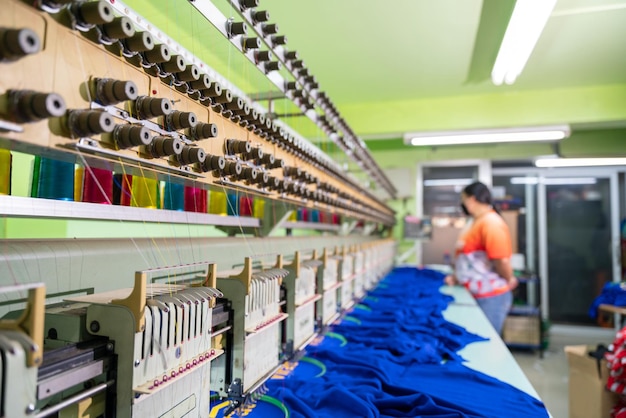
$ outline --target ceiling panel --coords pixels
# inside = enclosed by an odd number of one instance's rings
[[[622,83],[626,81],[626,0],[559,0],[545,31],[518,82],[512,86],[494,86],[488,81],[470,84],[466,82],[483,4],[481,0],[458,1],[454,0],[409,0],[395,1],[371,0],[367,2],[352,0],[335,1],[325,0],[313,2],[302,0],[261,0],[259,5],[271,11],[272,18],[289,37],[289,46],[296,48],[335,103],[371,102],[376,100],[391,101],[447,96],[453,96],[575,86]]]
[[[519,80],[518,88],[539,88],[626,83],[626,2],[622,2],[624,9],[592,11],[572,14],[561,14],[557,12],[550,19],[528,63],[527,67]],[[580,10],[577,8],[562,9],[561,12]]]
[[[301,56],[317,77],[321,85],[336,103],[381,100],[398,100],[432,96],[454,94],[465,81],[481,11],[482,0],[442,0],[436,1],[416,0],[384,1],[378,0],[308,1],[260,0],[260,7],[267,8],[283,33],[288,34],[289,46],[301,52]]]

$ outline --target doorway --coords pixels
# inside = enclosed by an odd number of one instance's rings
[[[618,173],[616,169],[588,168],[566,169],[539,169],[529,168],[493,169],[494,186],[505,187],[507,195],[518,196],[522,198],[526,220],[525,249],[528,269],[539,273],[541,289],[541,305],[543,318],[556,323],[578,325],[609,326],[601,321],[592,320],[589,315],[589,309],[593,300],[599,295],[605,283],[621,279],[619,221],[620,217]]]
[[[617,173],[580,169],[575,172],[560,172],[553,170],[542,177],[538,188],[541,218],[544,226],[541,236],[542,257],[546,260],[540,268],[548,279],[545,291],[548,295],[546,307],[552,322],[580,325],[608,325],[591,319],[589,315],[589,308],[606,283],[619,280],[620,272],[618,247],[619,243],[619,215]]]
[[[430,217],[432,224],[432,235],[430,240],[416,243],[416,251],[418,255],[418,264],[435,265],[450,264],[458,235],[466,220],[460,209],[460,193],[464,187],[476,181],[480,181],[491,187],[491,162],[486,160],[464,160],[457,161],[420,164],[418,168],[416,210],[418,217]]]

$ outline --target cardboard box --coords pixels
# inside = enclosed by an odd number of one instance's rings
[[[537,346],[541,344],[541,327],[540,318],[537,316],[517,316],[509,315],[505,320],[502,332],[502,337],[505,343],[510,344],[517,344]]]
[[[610,417],[610,410],[617,402],[618,398],[616,394],[607,391],[605,387],[608,375],[608,370],[606,361],[602,360],[600,367],[600,376],[598,373],[598,367],[596,359],[588,356],[588,352],[594,350],[594,347],[585,345],[577,345],[575,346],[566,346],[564,350],[567,356],[569,365],[569,414],[570,418],[590,418],[595,417],[599,418]]]
[[[519,211],[515,210],[501,210],[501,215],[505,222],[509,228],[511,237],[512,245],[512,252],[517,254],[518,250],[518,223]]]

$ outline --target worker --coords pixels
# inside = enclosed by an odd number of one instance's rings
[[[471,217],[471,223],[461,234],[456,244],[455,271],[444,278],[446,285],[463,285],[472,294],[494,328],[500,335],[503,324],[512,304],[512,290],[519,284],[513,273],[511,265],[512,246],[510,232],[506,223],[494,208],[490,190],[484,183],[474,182],[464,188],[461,194],[461,208],[466,215]]]

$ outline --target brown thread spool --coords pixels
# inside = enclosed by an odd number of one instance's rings
[[[15,29],[0,28],[0,59],[14,60],[39,52],[41,48],[41,42],[37,34],[29,28]]]
[[[12,117],[16,122],[23,123],[32,122],[51,117],[59,117],[65,114],[66,110],[66,106],[63,98],[59,95],[55,93],[43,93],[27,90],[9,90],[7,93],[7,98],[10,103],[7,116]]]
[[[251,183],[255,183],[259,180],[260,174],[259,170],[255,167],[243,167],[241,173],[239,177],[250,182]]]
[[[246,51],[254,49],[260,49],[261,47],[261,41],[256,37],[242,37],[241,42],[242,48]]]
[[[183,57],[179,55],[175,55],[170,58],[170,60],[161,64],[161,67],[164,71],[175,74],[175,73],[179,73],[185,70],[186,66]]]
[[[123,101],[134,100],[138,97],[138,89],[136,85],[133,81],[123,81],[111,79],[99,79],[95,79],[96,87],[95,97],[101,104],[108,105],[115,104]]]
[[[154,41],[151,35],[147,32],[139,32],[123,41],[127,49],[134,52],[143,52],[151,50],[154,48]]]
[[[164,116],[170,114],[173,110],[171,102],[166,98],[154,98],[147,96],[140,96],[135,101],[135,106],[139,117],[146,119],[153,118],[159,116]]]
[[[205,139],[215,137],[218,135],[218,129],[216,124],[204,123],[201,122],[195,125],[197,126],[191,128],[190,131],[189,136],[196,140]]]
[[[233,101],[233,96],[231,91],[227,89],[223,89],[219,95],[215,97],[214,98],[215,102],[219,104],[224,104],[229,103]]]
[[[91,25],[101,25],[107,23],[111,23],[115,17],[112,9],[106,1],[102,0],[94,1],[78,3],[73,3],[71,8],[77,18],[81,23]]]
[[[226,160],[225,165],[223,170],[224,174],[238,177],[241,175],[243,168],[240,162],[238,161],[227,161]]]
[[[148,129],[140,125],[125,124],[123,125],[117,125],[114,130],[113,137],[119,148],[123,149],[143,145],[149,145],[152,141],[153,136]]]
[[[131,20],[125,16],[115,18],[112,22],[104,24],[102,27],[103,32],[108,38],[115,39],[126,39],[132,37],[135,33],[135,29],[133,25]]]
[[[273,46],[283,45],[287,44],[287,37],[283,35],[275,35],[270,37],[270,42],[271,42]]]
[[[231,111],[236,110],[242,110],[244,107],[245,102],[244,101],[241,97],[235,97],[231,102],[227,103],[224,104],[224,108]]]
[[[200,71],[198,67],[194,65],[187,65],[183,71],[176,73],[177,78],[181,81],[185,82],[189,82],[198,80],[200,77]]]
[[[265,22],[269,21],[270,17],[270,15],[268,11],[252,11],[251,14],[252,22],[256,24],[256,23]]]
[[[251,145],[249,141],[231,139],[226,141],[226,149],[227,153],[232,154],[243,154],[251,152]]]
[[[261,24],[261,30],[264,36],[272,35],[277,34],[279,30],[278,25],[274,23],[270,24]]]
[[[283,53],[284,59],[289,61],[298,59],[298,52],[294,50],[295,51],[286,51]]]
[[[181,152],[179,156],[179,162],[183,165],[194,164],[199,163],[197,164],[202,164],[206,158],[206,154],[202,148],[184,145]]]
[[[165,116],[165,125],[168,130],[178,130],[193,127],[197,125],[197,116],[192,112],[188,112],[174,111]]]
[[[165,44],[159,44],[150,50],[146,51],[143,55],[147,62],[154,64],[159,64],[170,61],[172,57],[170,50]]]
[[[228,21],[226,24],[227,35],[230,39],[231,38],[238,35],[245,35],[247,32],[247,26],[245,22],[234,22]]]
[[[259,159],[255,156],[259,154],[262,156],[263,155],[263,151],[259,148],[251,148],[250,152],[244,153],[241,154],[241,158],[246,161],[250,160],[254,160]]]
[[[111,115],[106,112],[98,110],[71,110],[68,115],[68,126],[73,133],[78,136],[87,136],[104,133],[109,133],[113,131],[115,127],[114,121]]]
[[[265,50],[261,51],[256,51],[254,55],[255,55],[255,60],[257,63],[261,62],[270,61],[273,59],[273,55],[271,51]]]
[[[164,136],[158,136],[152,139],[154,140],[146,147],[148,152],[155,158],[181,154],[183,148],[183,144],[181,139]]]
[[[252,8],[257,7],[259,3],[259,0],[242,0],[240,3],[242,11],[243,10],[244,10]]]
[[[210,89],[211,85],[211,81],[208,75],[206,74],[200,74],[197,80],[193,80],[188,82],[188,84],[191,88],[202,91],[203,92],[206,90]]]
[[[213,171],[214,172],[219,172],[225,169],[226,165],[226,160],[221,156],[207,155],[204,162],[201,165],[201,170],[205,172]]]
[[[263,63],[263,67],[265,72],[268,73],[272,71],[277,71],[281,69],[282,65],[279,61],[271,61]]]

